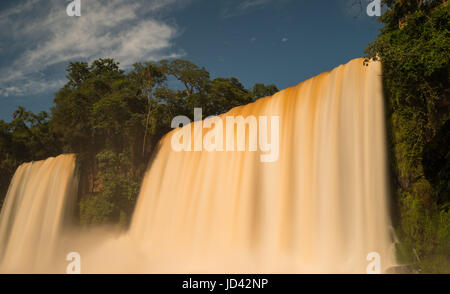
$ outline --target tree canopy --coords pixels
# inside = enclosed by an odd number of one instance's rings
[[[274,94],[278,89],[273,85],[256,84],[252,91],[247,89],[235,78],[219,78],[211,79],[208,71],[186,60],[163,60],[159,62],[136,63],[131,71],[125,72],[115,60],[106,58],[96,60],[89,64],[85,62],[71,62],[67,67],[67,83],[55,94],[54,103],[50,113],[44,112],[35,115],[21,107],[16,110],[13,121],[9,122],[0,121],[0,179],[1,199],[5,195],[10,180],[17,166],[26,161],[38,160],[64,152],[77,154],[81,177],[79,209],[79,219],[82,224],[119,223],[126,227],[132,213],[142,178],[152,153],[159,139],[171,129],[171,119],[178,115],[193,116],[194,107],[202,107],[204,116],[221,114],[236,106],[249,103],[263,96]],[[169,80],[179,82],[183,87],[169,87]]]

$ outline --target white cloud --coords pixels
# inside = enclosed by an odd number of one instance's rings
[[[35,0],[20,3],[0,13],[0,26],[12,28],[6,32],[0,33],[0,38],[21,43],[23,47],[21,51],[13,55],[13,59],[0,67],[0,95],[6,96],[13,95],[18,96],[43,92],[60,87],[65,82],[52,80],[42,73],[51,67],[74,60],[83,60],[90,61],[102,57],[111,57],[120,62],[123,68],[130,68],[132,64],[138,61],[157,60],[164,58],[174,58],[182,55],[182,51],[174,49],[173,42],[179,32],[178,28],[173,24],[168,24],[158,18],[162,11],[174,4],[185,0],[96,0],[82,1],[82,15],[78,17],[69,17],[66,13],[66,6],[70,2],[58,0]]]
[[[40,93],[45,92],[51,89],[56,89],[62,87],[66,81],[63,79],[47,80],[30,79],[26,80],[21,80],[21,83],[14,83],[4,88],[0,88],[0,96],[8,97],[10,96],[23,96],[27,95],[31,93]]]
[[[281,42],[287,42],[288,40],[288,38],[284,37],[281,39]]]

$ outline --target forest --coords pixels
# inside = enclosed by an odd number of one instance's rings
[[[125,228],[128,224],[140,189],[140,185],[153,151],[161,137],[171,130],[171,120],[178,115],[183,115],[193,119],[195,107],[202,107],[203,117],[221,114],[236,106],[247,104],[261,97],[270,96],[279,91],[275,85],[256,84],[251,90],[246,89],[236,78],[219,78],[211,79],[207,70],[185,60],[136,63],[131,71],[127,73],[121,69],[119,63],[111,59],[97,59],[90,64],[83,62],[71,62],[67,68],[67,83],[55,94],[53,106],[50,113],[43,111],[36,115],[20,106],[15,112],[11,122],[0,121],[0,194],[3,199],[6,194],[10,180],[16,168],[24,162],[40,160],[63,153],[77,153],[80,181],[78,220],[81,225],[112,223]]]
[[[450,56],[450,8],[447,0],[439,1],[406,0],[400,1],[389,0],[384,2],[390,8],[379,19],[384,25],[377,39],[366,48],[367,59],[378,59],[382,62],[389,144],[393,205],[392,209],[395,228],[399,242],[397,248],[397,256],[400,263],[409,264],[415,272],[426,273],[450,273],[450,267],[450,120],[449,60]]]

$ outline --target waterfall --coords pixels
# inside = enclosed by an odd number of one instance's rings
[[[363,59],[355,59],[348,63],[267,98],[259,99],[254,103],[233,109],[220,117],[224,125],[227,116],[279,117],[279,159],[266,164],[259,159],[262,152],[219,152],[174,151],[171,144],[175,131],[168,134],[161,142],[157,153],[145,177],[129,233],[155,260],[154,268],[163,267],[169,271],[250,272],[294,272],[317,273],[366,272],[367,255],[372,252],[379,253],[384,270],[392,265],[390,227],[386,171],[386,150],[381,71],[380,62],[363,66]]]
[[[77,187],[77,180],[75,176],[75,155],[61,155],[60,156],[41,161],[22,164],[16,171],[10,184],[0,216],[0,270],[8,272],[21,271],[26,264],[27,272],[33,272],[35,268],[43,268],[50,262],[61,238],[62,231],[70,219],[75,207]]]
[[[124,234],[106,237],[89,248],[91,235],[81,238],[78,232],[69,250],[81,250],[82,272],[153,273],[366,273],[368,257],[378,254],[382,271],[395,264],[392,247],[387,184],[387,166],[381,64],[374,61],[363,67],[363,59],[356,59],[297,85],[245,106],[237,107],[213,120],[229,132],[228,117],[259,118],[258,130],[262,131],[261,118],[278,118],[278,123],[270,125],[270,134],[259,133],[259,137],[252,137],[250,123],[245,128],[247,136],[242,142],[245,148],[238,151],[195,151],[199,137],[205,138],[212,129],[211,120],[196,122],[170,132],[160,142],[144,178],[129,230]],[[0,218],[0,242],[1,270],[11,272],[22,260],[33,261],[35,265],[49,257],[63,227],[63,219],[73,207],[74,197],[74,155],[66,155],[20,166],[12,180]],[[276,136],[278,145],[277,156],[270,161],[260,160],[268,151],[263,148],[252,150],[251,142],[274,141]],[[177,150],[173,144],[180,131],[192,131],[194,140],[184,145],[187,150]],[[215,143],[229,139],[223,132],[215,138]],[[232,138],[239,142],[238,134],[233,127]]]

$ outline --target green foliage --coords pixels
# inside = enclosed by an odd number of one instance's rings
[[[196,65],[188,61],[182,60],[177,59],[170,62],[165,60],[161,62],[162,65],[166,73],[173,76],[184,85],[186,89],[186,93],[189,95],[193,95],[195,91],[201,92],[206,89],[210,79],[210,74],[204,68],[200,68]]]
[[[252,98],[250,92],[244,88],[244,86],[235,78],[217,78],[212,81],[209,88],[209,99],[206,103],[202,105],[206,112],[206,116],[213,115],[217,115],[224,112],[233,107],[246,104],[252,102]]]
[[[400,213],[397,232],[400,237],[399,256],[404,263],[412,263],[416,270],[423,272],[450,272],[449,206],[450,160],[449,138],[450,98],[449,92],[450,8],[446,1],[392,1],[386,1],[390,8],[381,18],[385,25],[377,39],[367,47],[368,59],[380,59],[383,64],[383,74],[390,121],[390,148],[397,189],[396,198]]]
[[[25,110],[23,107],[19,107],[13,114],[13,120],[8,123],[0,120],[0,204],[5,196],[11,179],[17,167],[22,163],[33,160],[38,160],[57,155],[61,152],[61,145],[56,135],[50,131],[51,123],[49,119],[49,115],[45,112],[35,114]]]
[[[81,224],[99,224],[107,222],[119,223],[122,226],[126,226],[131,216],[137,196],[139,192],[139,181],[133,176],[131,162],[126,154],[118,154],[111,151],[107,150],[97,154],[97,158],[99,165],[99,172],[98,177],[102,184],[101,193],[89,193],[87,198],[83,199],[80,204],[80,220]]]
[[[275,95],[274,94],[280,91],[278,89],[274,84],[269,85],[259,84],[255,84],[252,91],[252,95],[255,100],[259,98]]]
[[[87,198],[80,200],[80,223],[83,225],[93,224],[95,225],[107,223],[111,223],[113,220],[111,216],[114,210],[114,203],[109,199],[98,193],[89,193]]]

